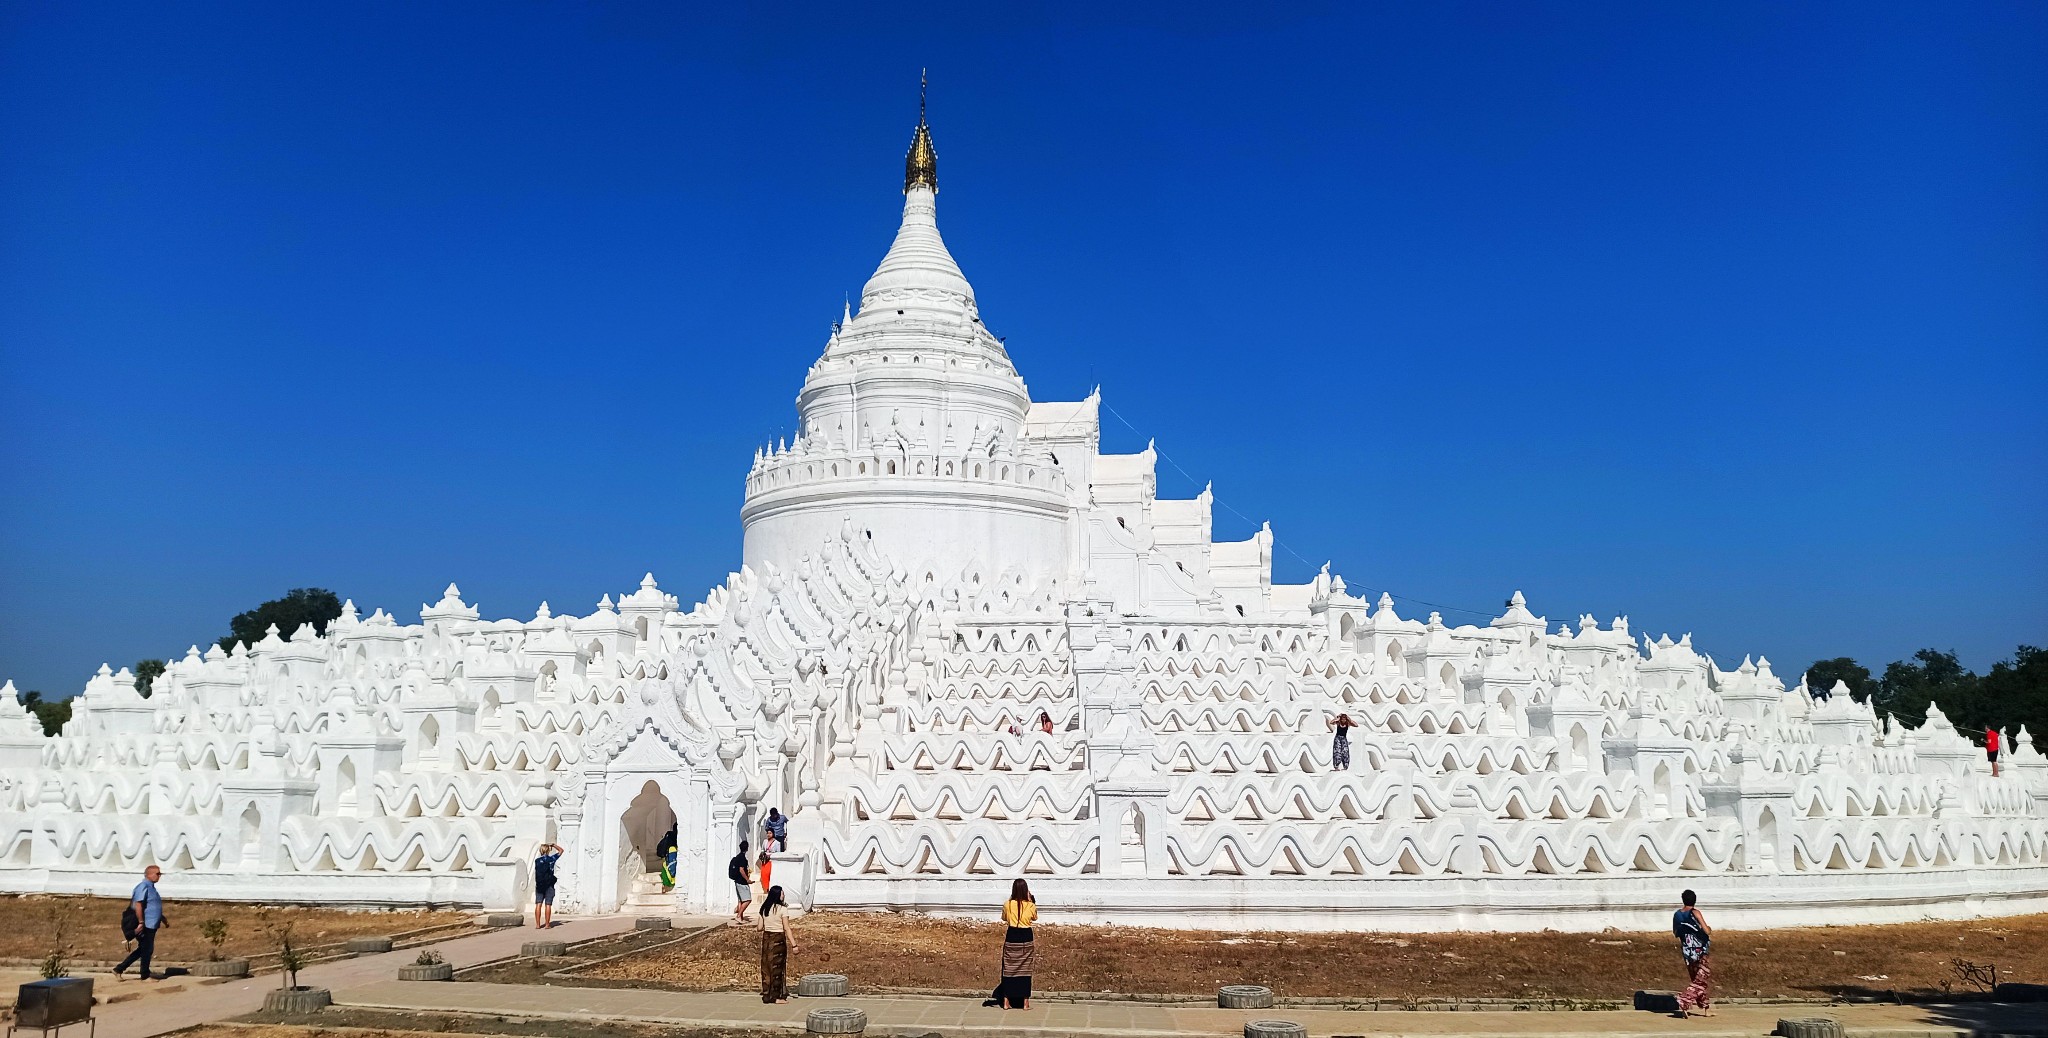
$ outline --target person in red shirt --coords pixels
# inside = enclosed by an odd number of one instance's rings
[[[1998,759],[2000,747],[2000,739],[1998,730],[1993,727],[1986,730],[1986,739],[1985,744],[1989,761],[1991,765],[1994,778],[1998,777]]]

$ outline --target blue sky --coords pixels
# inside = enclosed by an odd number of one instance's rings
[[[2048,7],[2038,4],[1302,5],[1291,14],[1173,5],[1154,9],[504,4],[24,4],[0,6],[0,521],[0,677],[63,695],[102,663],[172,655],[224,633],[228,616],[294,586],[319,585],[410,618],[452,579],[492,617],[588,607],[650,571],[690,603],[737,563],[742,478],[754,447],[790,430],[800,377],[893,233],[919,67],[930,66],[944,233],[1038,399],[1072,399],[1103,385],[1107,449],[1162,448],[1161,493],[1186,497],[1215,480],[1219,537],[1274,522],[1280,578],[1299,581],[1327,558],[1354,586],[1490,613],[1518,586],[1552,620],[1628,612],[1637,631],[1686,631],[1728,663],[1761,651],[1784,672],[1842,653],[1876,665],[1936,645],[1980,668],[2048,630],[2048,62]]]

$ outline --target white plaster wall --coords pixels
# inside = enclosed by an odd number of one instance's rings
[[[1166,881],[1108,876],[1027,876],[1045,921],[1227,930],[1433,932],[1452,930],[1508,932],[1596,932],[1610,927],[1631,931],[1666,931],[1683,889],[1693,889],[1717,926],[1732,930],[1972,919],[2048,911],[2048,866],[1986,873],[1965,869],[1905,874],[1766,875],[1714,874],[1646,876],[1475,878],[1445,877],[1346,878],[1341,880],[1181,878]],[[922,877],[844,877],[818,884],[818,907],[854,911],[916,911],[945,917],[997,918],[1012,878]]]
[[[833,486],[829,497],[803,492],[781,497],[767,494],[749,501],[745,517],[743,560],[756,569],[771,561],[788,573],[802,556],[813,554],[848,523],[871,538],[877,550],[911,573],[931,572],[943,580],[973,571],[992,577],[1017,570],[1035,582],[1059,575],[1066,568],[1066,509],[1054,493],[1021,494],[1004,485],[900,475],[870,480],[843,480]]]

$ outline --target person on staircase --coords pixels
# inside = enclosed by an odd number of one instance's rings
[[[1344,771],[1349,769],[1351,758],[1348,736],[1349,730],[1356,726],[1346,713],[1339,713],[1335,718],[1329,721],[1329,725],[1335,732],[1332,748],[1332,763],[1334,770]]]
[[[660,878],[664,894],[672,892],[675,885],[678,862],[678,831],[673,825],[659,842],[657,848],[657,853],[661,859]]]

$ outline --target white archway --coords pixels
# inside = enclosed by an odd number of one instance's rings
[[[629,857],[637,857],[640,874],[659,871],[658,850],[663,837],[677,827],[677,815],[656,781],[649,779],[629,803],[621,817],[623,847],[630,851]]]
[[[617,911],[630,897],[633,877],[644,874],[653,845],[667,830],[655,825],[673,815],[679,849],[674,897],[676,911],[729,911],[731,891],[723,869],[736,841],[737,803],[714,804],[711,769],[717,761],[701,766],[684,757],[680,742],[670,739],[650,720],[621,734],[607,751],[588,761],[583,772],[583,800],[577,817],[563,819],[562,841],[569,851],[558,903],[579,912]]]
[[[258,864],[260,856],[260,839],[262,823],[262,813],[255,804],[251,803],[246,806],[239,818],[237,833],[238,859],[243,865],[252,866]]]

